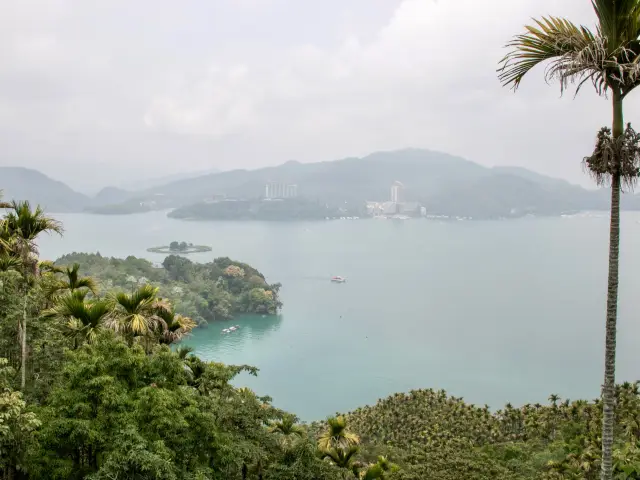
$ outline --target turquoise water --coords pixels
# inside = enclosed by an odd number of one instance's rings
[[[237,383],[273,397],[275,404],[310,420],[369,403],[394,392],[417,388],[443,388],[474,403],[492,405],[545,401],[550,392],[573,398],[598,396],[601,380],[606,282],[608,218],[604,215],[488,222],[386,221],[370,220],[299,223],[180,222],[156,213],[124,216],[58,215],[68,229],[63,239],[48,237],[41,242],[41,254],[49,259],[71,251],[99,251],[104,255],[138,255],[160,262],[164,256],[146,252],[147,247],[177,240],[213,246],[213,251],[189,257],[202,261],[225,255],[251,264],[262,271],[271,282],[282,282],[283,311],[279,317],[245,317],[199,330],[188,342],[201,357],[237,364],[251,364],[260,368],[259,377],[240,376]],[[640,311],[637,299],[640,286],[640,215],[623,214],[618,367],[619,379],[640,379],[636,352],[640,344]],[[236,323],[242,328],[224,336],[220,330]],[[348,278],[345,284],[330,283],[333,274]]]

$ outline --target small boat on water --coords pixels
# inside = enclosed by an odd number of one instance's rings
[[[228,328],[223,329],[221,333],[225,334],[227,333],[231,333],[239,329],[240,329],[240,325],[236,325]]]
[[[343,277],[339,276],[335,276],[331,278],[331,282],[336,283],[342,283],[346,282],[346,279]]]

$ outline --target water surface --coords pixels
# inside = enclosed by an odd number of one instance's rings
[[[196,261],[206,261],[225,255],[252,264],[266,275],[269,281],[282,283],[283,312],[279,317],[245,317],[199,330],[188,342],[202,358],[260,367],[259,377],[242,376],[237,382],[273,397],[276,404],[310,421],[372,402],[393,392],[419,388],[442,388],[471,402],[498,407],[505,403],[544,402],[551,392],[572,398],[597,396],[601,382],[606,285],[608,218],[604,215],[487,222],[389,221],[368,220],[307,223],[215,222],[186,222],[170,219],[160,212],[128,216],[58,215],[67,228],[63,240],[52,236],[41,241],[41,254],[49,259],[71,251],[87,251],[116,256],[137,255],[161,262],[165,255],[147,253],[145,248],[177,240],[213,246],[213,251],[188,256]],[[637,299],[640,286],[640,215],[626,212],[623,216],[618,367],[618,379],[639,379],[637,354],[640,341],[640,311]],[[223,336],[221,329],[233,324],[242,326],[237,332]],[[335,274],[348,278],[345,284],[333,284],[328,280]]]

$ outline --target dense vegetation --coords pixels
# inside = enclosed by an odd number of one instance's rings
[[[172,302],[177,312],[190,317],[200,324],[212,321],[230,318],[240,313],[276,314],[281,306],[278,294],[281,284],[267,284],[264,275],[249,265],[226,258],[218,258],[207,264],[196,263],[177,255],[171,255],[165,258],[161,267],[155,266],[147,260],[130,256],[125,259],[104,257],[100,254],[72,253],[55,260],[56,265],[78,265],[80,273],[94,278],[102,291],[122,290],[129,291],[137,286],[148,285],[158,288],[158,294]]]
[[[381,454],[388,455],[402,467],[396,478],[406,480],[430,479],[457,480],[463,478],[517,480],[549,479],[594,480],[599,479],[602,417],[601,400],[563,400],[552,394],[548,405],[527,405],[517,408],[510,405],[496,412],[491,412],[487,406],[479,407],[467,404],[461,399],[449,396],[443,391],[417,390],[406,394],[396,394],[378,402],[375,406],[360,408],[347,416],[349,426],[361,439],[366,458]],[[627,383],[616,388],[617,405],[615,459],[615,479],[640,479],[640,397],[638,384]]]
[[[62,225],[27,203],[0,204],[9,210],[0,220],[0,476],[3,480],[26,479],[315,479],[338,480],[343,472],[329,461],[323,461],[313,437],[296,423],[296,418],[271,406],[269,399],[229,383],[240,371],[257,372],[249,366],[234,367],[200,360],[183,347],[173,351],[168,347],[180,340],[196,324],[190,319],[176,313],[170,302],[158,296],[158,289],[148,284],[132,287],[131,293],[115,290],[101,295],[97,281],[81,274],[78,264],[63,268],[37,258],[36,238],[44,232],[62,232]],[[227,259],[214,265],[229,272],[229,289],[243,281],[245,267],[252,275],[258,274],[248,266],[237,265]],[[184,264],[172,273],[198,274]]]
[[[178,208],[170,212],[168,216],[174,218],[208,220],[265,220],[269,221],[278,220],[323,220],[327,218],[343,217],[346,213],[334,207],[301,198],[292,198],[290,199],[268,200],[246,200],[211,202],[202,202]],[[360,210],[356,208],[353,212],[357,214]]]

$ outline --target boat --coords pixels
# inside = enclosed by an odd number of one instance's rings
[[[223,335],[225,333],[230,333],[231,331],[230,329],[226,328],[222,330]]]
[[[339,276],[335,276],[331,278],[331,282],[338,283],[342,283],[346,282],[346,279],[343,277]]]

